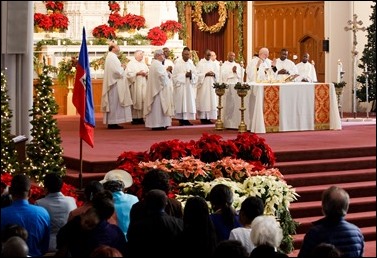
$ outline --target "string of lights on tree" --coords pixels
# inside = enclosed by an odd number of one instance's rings
[[[18,159],[18,154],[15,148],[15,144],[12,138],[11,131],[11,124],[12,112],[9,107],[10,99],[8,95],[7,84],[6,78],[4,73],[2,70],[1,75],[1,171],[4,172],[13,173],[18,170],[19,166]]]
[[[34,178],[36,182],[42,182],[44,175],[51,173],[56,173],[61,176],[66,175],[66,169],[62,155],[63,151],[61,144],[60,130],[57,125],[57,121],[54,117],[58,112],[58,106],[55,100],[52,87],[53,83],[52,78],[49,74],[48,67],[44,59],[43,69],[42,72],[39,76],[38,82],[35,86],[35,93],[33,97],[33,106],[29,114],[32,118],[31,124],[32,126],[31,133],[32,139],[26,147],[26,158],[23,169],[30,177]]]

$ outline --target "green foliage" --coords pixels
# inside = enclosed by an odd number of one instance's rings
[[[18,170],[19,166],[17,157],[18,155],[16,150],[14,140],[13,142],[12,137],[10,129],[11,129],[11,124],[12,112],[9,107],[9,103],[10,99],[7,92],[7,83],[5,75],[3,71],[1,73],[1,173],[5,172],[9,173],[13,173]]]
[[[53,172],[57,173],[61,176],[64,176],[66,172],[66,168],[62,156],[63,150],[61,146],[60,130],[57,126],[57,121],[53,116],[57,114],[58,106],[54,97],[52,88],[53,82],[46,65],[44,62],[43,71],[39,76],[39,80],[35,87],[35,93],[33,97],[33,106],[29,114],[32,118],[31,124],[32,126],[31,132],[32,140],[26,147],[26,152],[27,156],[23,168],[24,172],[26,173],[37,182],[41,182],[45,174]]]
[[[363,55],[361,59],[360,58],[361,63],[358,67],[364,71],[366,67],[369,74],[368,75],[368,100],[366,98],[366,76],[364,73],[358,76],[357,81],[362,85],[356,90],[356,95],[359,101],[364,102],[369,101],[368,102],[376,100],[376,17],[375,6],[376,2],[374,1],[374,5],[371,6],[372,10],[372,13],[370,17],[371,23],[367,30],[368,34],[366,35],[368,40],[363,51]],[[375,104],[373,108],[375,109]],[[377,110],[372,110],[375,112]]]

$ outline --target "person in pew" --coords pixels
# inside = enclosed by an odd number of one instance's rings
[[[251,228],[252,228],[250,236],[252,242],[255,247],[250,254],[249,258],[262,258],[266,257],[279,258],[287,258],[288,255],[279,251],[278,248],[280,247],[283,237],[283,233],[280,224],[274,216],[268,215],[261,215],[256,217],[251,224]]]
[[[348,193],[342,188],[335,186],[331,186],[322,193],[322,210],[324,217],[319,220],[314,222],[313,225],[306,234],[299,252],[298,257],[308,257],[313,251],[316,246],[322,243],[327,243],[333,245],[340,250],[344,257],[362,257],[364,250],[364,237],[360,229],[355,225],[345,220],[345,217],[348,211],[350,198]]]
[[[21,174],[17,174],[13,176],[9,190],[13,200],[12,204],[1,209],[1,230],[4,230],[8,224],[17,224],[25,228],[28,233],[27,244],[29,248],[29,256],[42,256],[48,251],[50,236],[51,225],[50,216],[47,210],[43,207],[30,204],[28,200],[30,192],[31,186],[30,178],[26,175]]]
[[[315,66],[311,63],[309,61],[309,57],[310,57],[309,53],[305,53],[302,58],[302,61],[296,65],[296,66],[298,70],[299,77],[296,78],[296,81],[307,82],[317,82],[317,78]]]

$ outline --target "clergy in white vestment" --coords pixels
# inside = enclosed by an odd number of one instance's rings
[[[280,57],[274,60],[273,59],[272,66],[273,70],[275,73],[275,78],[280,82],[285,82],[286,79],[291,75],[297,75],[298,73],[297,67],[296,67],[295,63],[287,58],[288,56],[288,50],[286,49],[281,49],[280,53]]]
[[[132,124],[144,124],[143,115],[143,108],[146,88],[148,76],[148,71],[149,69],[147,65],[144,61],[144,52],[141,50],[136,50],[134,54],[134,59],[130,61],[127,65],[127,71],[126,75],[129,82],[130,86],[131,97],[133,102],[132,111]]]
[[[126,65],[121,63],[117,55],[120,51],[119,46],[113,43],[109,47],[109,52],[106,57],[104,67],[104,72],[101,102],[101,110],[104,114],[103,119],[103,123],[108,125],[108,129],[121,129],[124,128],[118,124],[123,123],[132,121],[131,109],[132,101],[130,94],[129,87],[126,77],[126,73],[124,69]]]
[[[259,52],[258,57],[252,59],[248,64],[246,68],[247,80],[247,82],[258,82],[265,81],[269,79],[269,75],[271,68],[271,61],[272,60],[268,59],[269,54],[269,50],[264,47],[259,50]]]
[[[219,71],[217,68],[215,63],[210,59],[211,55],[211,51],[207,49],[205,52],[205,57],[200,60],[196,66],[198,75],[197,90],[196,100],[197,110],[197,116],[201,121],[202,124],[212,124],[211,119],[217,119],[217,96],[213,87],[213,84],[220,81],[219,75]]]
[[[150,128],[153,130],[166,130],[172,123],[172,116],[174,115],[173,90],[169,81],[169,74],[166,70],[162,63],[165,58],[162,49],[159,49],[154,52],[154,58],[151,63],[149,70],[149,77],[147,82],[146,95],[144,103],[145,127]]]
[[[237,93],[237,90],[234,89],[234,85],[238,82],[242,82],[242,78],[243,70],[240,64],[235,61],[236,56],[234,52],[229,52],[227,57],[228,59],[222,64],[221,69],[221,78],[220,82],[224,83],[229,85],[228,89],[226,89],[223,98],[223,107],[222,118],[225,128],[238,128],[241,120],[241,113],[239,109],[241,106],[241,100]]]
[[[197,75],[196,68],[192,62],[190,62],[190,49],[187,47],[185,47],[182,52],[182,58],[177,59],[174,68],[172,76],[173,81],[174,93],[174,103],[175,113],[174,117],[179,120],[179,125],[182,126],[189,125],[193,125],[189,120],[196,120],[196,85],[198,77]]]
[[[306,52],[303,56],[302,61],[296,65],[296,66],[298,70],[299,77],[296,78],[296,81],[303,82],[317,82],[317,77],[315,67],[312,63],[309,62],[309,57],[311,56],[307,53]]]

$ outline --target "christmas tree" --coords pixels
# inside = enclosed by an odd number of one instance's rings
[[[9,107],[9,103],[10,99],[7,92],[7,82],[5,76],[2,70],[1,75],[1,172],[13,173],[18,170],[19,166],[17,152],[15,148],[15,144],[12,138],[13,138],[10,131],[11,125],[12,112]]]
[[[376,21],[375,2],[372,2],[375,4],[371,6],[372,10],[372,13],[370,17],[371,23],[367,30],[368,34],[367,37],[368,41],[363,51],[363,55],[361,59],[360,58],[361,63],[357,66],[364,71],[366,70],[368,73],[368,101],[366,98],[366,76],[364,73],[358,76],[357,81],[362,85],[357,89],[356,94],[359,101],[364,102],[369,101],[374,101],[371,112],[376,112],[376,106],[375,102],[376,98]]]
[[[44,61],[42,73],[39,76],[39,80],[35,87],[35,92],[33,98],[33,106],[30,112],[32,128],[31,131],[32,140],[26,147],[26,152],[27,156],[25,162],[24,169],[27,174],[37,182],[41,182],[47,173],[56,173],[64,177],[66,170],[62,156],[63,150],[61,146],[60,130],[57,126],[57,121],[53,116],[57,114],[58,106],[55,100],[52,87],[53,83],[51,76],[49,76],[49,70]]]

